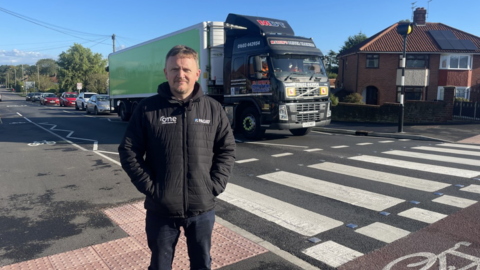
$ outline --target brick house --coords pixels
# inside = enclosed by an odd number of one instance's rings
[[[480,101],[480,37],[473,35],[440,23],[426,23],[426,10],[418,7],[414,12],[414,29],[407,39],[407,57],[405,75],[405,100],[435,101],[444,99],[444,86],[456,86],[455,97],[462,97],[474,101]],[[348,93],[356,92],[362,95],[364,103],[380,105],[386,102],[399,102],[399,97],[401,81],[401,63],[403,48],[403,37],[396,32],[399,23],[395,23],[387,28],[348,50],[338,55],[339,63],[339,71],[336,83],[336,90]]]

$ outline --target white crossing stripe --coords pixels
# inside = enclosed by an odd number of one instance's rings
[[[434,147],[423,146],[419,147],[414,147],[411,149],[422,150],[438,152],[454,154],[468,155],[475,156],[480,156],[480,151],[472,151],[460,150],[452,149],[440,148]]]
[[[247,159],[234,161],[237,163],[245,163],[249,162],[258,161],[258,159],[254,158],[250,158],[252,159]]]
[[[356,145],[364,146],[365,145],[370,145],[374,143],[357,143]]]
[[[431,224],[436,222],[446,217],[447,217],[447,215],[419,208],[414,207],[414,208],[409,209],[398,214],[398,215],[423,222]]]
[[[402,229],[379,222],[374,223],[369,225],[362,228],[356,230],[355,232],[359,233],[364,235],[386,243],[391,243],[410,234],[410,232]]]
[[[281,157],[286,156],[293,155],[293,153],[280,153],[282,154],[277,154],[271,156],[273,157]]]
[[[226,189],[218,198],[258,216],[285,228],[305,236],[313,236],[337,227],[343,225],[343,222],[321,215],[271,197],[262,194],[230,183]]]
[[[480,185],[478,185],[472,184],[472,185],[465,187],[459,190],[463,191],[475,193],[480,194]]]
[[[356,167],[333,163],[325,162],[308,166],[312,168],[328,171],[340,174],[361,178],[368,180],[390,184],[407,188],[429,192],[433,192],[452,185],[449,184],[417,178],[399,175],[377,171],[366,169]]]
[[[303,148],[307,148],[309,147],[305,146],[292,145],[282,144],[266,143],[260,142],[245,142],[251,144],[268,145],[276,146],[289,147]]]
[[[337,149],[342,148],[346,148],[350,146],[345,145],[341,145],[339,146],[332,146],[331,148]]]
[[[458,148],[471,149],[476,150],[480,150],[480,146],[476,146],[464,144],[445,143],[441,144],[436,145],[438,146],[451,147]]]
[[[399,139],[399,141],[411,141],[411,139]]]
[[[372,210],[379,211],[389,208],[405,201],[401,199],[396,198],[363,190],[316,179],[282,171],[271,173],[258,176],[258,177],[275,183],[280,184],[301,190],[321,196],[329,198]]]
[[[468,178],[475,177],[480,175],[480,171],[476,171],[460,169],[453,168],[451,167],[439,166],[427,164],[412,162],[386,158],[365,155],[361,156],[350,157],[349,159],[367,162],[384,165],[414,170],[423,171],[434,173]]]
[[[333,267],[338,267],[356,258],[363,256],[363,253],[361,253],[332,241],[328,241],[304,250],[303,253],[315,259],[325,263]]]
[[[465,208],[476,203],[478,201],[468,199],[451,196],[447,195],[443,195],[443,196],[437,198],[431,201],[443,204],[461,208]]]
[[[309,149],[303,150],[307,152],[321,151],[324,149],[315,148],[313,149]]]
[[[442,155],[424,154],[425,153],[412,152],[397,150],[393,150],[391,151],[383,152],[383,154],[388,154],[392,155],[408,157],[420,159],[425,159],[429,160],[446,162],[453,163],[468,165],[476,166],[480,166],[480,160],[476,159],[468,159],[464,158],[452,157]]]
[[[379,143],[392,143],[395,141],[379,141]]]

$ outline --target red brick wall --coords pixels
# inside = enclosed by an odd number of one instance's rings
[[[451,85],[454,86],[468,86],[469,84],[469,73],[471,73],[471,71],[465,70],[449,70],[441,69],[437,72],[439,72],[439,77],[438,84],[441,86]]]
[[[470,101],[476,102],[480,102],[480,55],[474,55],[473,60],[472,73],[470,85],[471,87],[471,92]]]
[[[379,68],[366,68],[366,54],[360,54],[359,61],[358,85],[357,92],[361,94],[364,89],[369,86],[375,86],[378,90],[378,104],[382,104],[386,102],[396,102],[396,79],[399,62],[399,58],[398,54],[379,54]]]
[[[437,99],[437,95],[439,83],[439,71],[440,59],[440,55],[436,54],[434,55],[430,55],[429,58],[430,59],[429,64],[429,82],[426,96],[428,101],[432,101]]]

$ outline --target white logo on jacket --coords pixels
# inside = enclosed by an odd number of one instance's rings
[[[196,118],[195,121],[196,123],[209,124],[211,120],[204,119],[200,119]]]
[[[177,118],[175,117],[169,117],[161,116],[160,118],[160,122],[162,122],[162,124],[176,124],[176,122]]]

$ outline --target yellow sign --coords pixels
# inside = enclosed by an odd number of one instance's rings
[[[320,94],[323,95],[327,95],[328,91],[328,88],[326,87],[321,87],[320,90]]]
[[[287,96],[294,96],[297,94],[295,94],[296,92],[294,87],[287,87],[286,89],[287,93]]]

